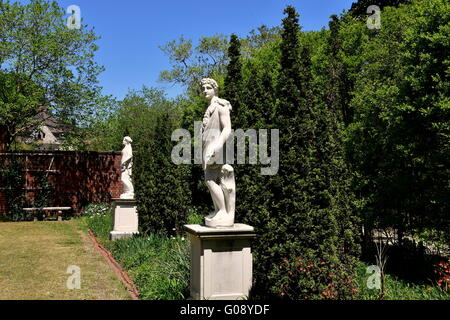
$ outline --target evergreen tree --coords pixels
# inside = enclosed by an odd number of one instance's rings
[[[298,15],[293,7],[288,6],[284,12],[288,15],[283,21],[283,28],[281,48],[281,67],[277,91],[279,100],[276,109],[277,124],[280,129],[280,170],[278,175],[272,178],[271,187],[273,197],[269,211],[271,215],[266,246],[257,248],[264,251],[267,258],[265,283],[268,290],[274,294],[295,299],[324,298],[342,298],[351,295],[350,284],[353,278],[353,261],[350,254],[355,254],[353,229],[348,220],[338,221],[347,214],[351,214],[351,204],[347,196],[348,188],[341,188],[339,183],[345,171],[344,158],[335,152],[341,147],[331,133],[335,128],[329,118],[332,114],[327,109],[314,92],[312,80],[309,48],[300,41],[300,28],[298,22]],[[311,272],[302,273],[304,262]],[[349,233],[346,241],[341,240],[345,232]],[[333,167],[332,162],[339,159],[339,165]]]
[[[242,63],[240,57],[240,42],[236,34],[232,34],[230,40],[230,45],[228,51],[228,56],[230,60],[229,64],[227,66],[227,73],[225,78],[224,89],[224,93],[223,98],[227,99],[231,104],[233,108],[233,127],[240,127],[241,124],[239,120],[240,110],[240,100],[239,93],[241,92],[242,80],[242,75],[241,71],[242,67]]]
[[[171,159],[171,153],[173,146],[171,139],[172,132],[176,127],[176,122],[169,109],[157,115],[155,129],[149,138],[142,140],[136,149],[135,163],[133,175],[135,179],[136,196],[140,220],[140,224],[144,232],[166,232],[170,234],[176,233],[181,235],[183,226],[186,222],[191,196],[188,186],[188,180],[189,170],[184,166],[178,166],[173,163]]]
[[[270,186],[271,176],[263,176],[261,172],[262,164],[250,164],[247,152],[245,165],[235,165],[237,184],[237,192],[238,196],[236,206],[236,220],[256,227],[257,237],[253,243],[254,261],[254,276],[257,281],[253,290],[253,296],[267,295],[267,291],[260,286],[265,281],[267,273],[267,254],[266,249],[270,241],[266,236],[271,236],[270,230],[271,222],[270,211],[272,196]],[[275,93],[275,77],[270,73],[279,68],[278,56],[273,53],[279,51],[278,44],[271,43],[264,46],[254,52],[253,57],[246,59],[243,65],[243,82],[238,95],[240,100],[239,128],[244,130],[253,129],[258,133],[259,128],[269,130],[274,127],[272,123],[276,98]],[[249,150],[249,146],[246,142],[246,150]],[[272,152],[269,146],[268,155]]]
[[[353,113],[349,106],[350,95],[348,94],[352,91],[352,86],[348,77],[346,69],[341,58],[341,44],[339,31],[340,21],[336,15],[332,15],[330,23],[329,22],[330,34],[328,44],[327,56],[329,59],[329,75],[328,94],[327,98],[329,105],[333,108],[336,115],[339,115],[339,119],[344,122],[345,125],[349,125],[352,121]]]

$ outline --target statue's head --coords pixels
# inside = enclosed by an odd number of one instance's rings
[[[207,100],[211,100],[214,96],[218,96],[218,90],[219,88],[217,82],[214,80],[209,78],[205,78],[200,81],[201,90]]]
[[[127,137],[124,137],[123,142],[124,145],[129,144],[131,144],[133,142],[131,138],[129,136],[125,136]]]

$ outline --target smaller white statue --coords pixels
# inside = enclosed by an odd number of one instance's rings
[[[132,143],[132,139],[128,136],[123,139],[123,143],[124,147],[122,151],[121,169],[122,171],[121,176],[121,180],[124,185],[124,192],[120,196],[121,199],[134,199],[134,189],[131,178],[132,176],[132,165],[133,159],[131,143]]]

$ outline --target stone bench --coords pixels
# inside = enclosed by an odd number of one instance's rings
[[[30,207],[32,208],[23,208],[24,211],[29,211],[34,213],[37,211],[56,211],[57,213],[57,215],[58,221],[62,221],[62,212],[72,210],[72,207],[43,207],[39,208],[35,207]],[[34,221],[37,221],[37,218],[34,214]]]

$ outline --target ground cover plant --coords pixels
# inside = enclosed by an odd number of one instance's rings
[[[190,245],[186,239],[180,236],[175,237],[162,233],[144,233],[129,239],[121,239],[113,242],[109,240],[109,233],[113,228],[113,212],[109,204],[92,204],[85,209],[86,215],[82,217],[80,222],[87,228],[92,231],[99,240],[112,254],[115,259],[125,268],[137,287],[140,299],[149,300],[180,300],[188,298],[189,294],[190,262],[189,257]],[[192,223],[197,219],[193,215]]]
[[[113,213],[108,204],[95,204],[87,207],[85,216],[80,219],[86,231],[91,230],[98,237],[101,243],[107,247],[127,271],[137,286],[141,299],[158,300],[180,300],[189,298],[189,279],[190,275],[189,242],[182,237],[171,237],[164,234],[151,234],[138,236],[131,239],[123,239],[113,242],[109,241],[109,233],[112,229]],[[369,277],[373,274],[367,272],[369,266],[377,264],[373,255],[371,259],[357,261],[356,278],[349,284],[356,300],[450,300],[450,291],[448,287],[450,283],[449,259],[440,258],[436,260],[432,271],[436,270],[436,277],[428,280],[419,282],[408,279],[390,266],[396,262],[388,257],[387,270],[385,277],[385,289],[369,288],[368,283]],[[280,270],[289,275],[290,282],[282,282],[281,297],[308,299],[313,295],[306,290],[317,290],[311,279],[323,277],[323,264],[315,265],[301,258],[293,263],[286,260],[280,266]],[[320,291],[314,291],[313,299],[332,299],[335,292],[333,281],[328,281]],[[305,290],[305,295],[300,297],[291,296],[299,293],[295,287],[295,277],[301,277],[303,282],[311,284],[309,289]],[[189,223],[201,223],[201,217],[193,210],[189,218]],[[331,274],[330,279],[337,277],[339,273]],[[249,299],[261,299],[256,294]],[[289,287],[294,285],[294,291]],[[391,250],[389,254],[395,255]]]

